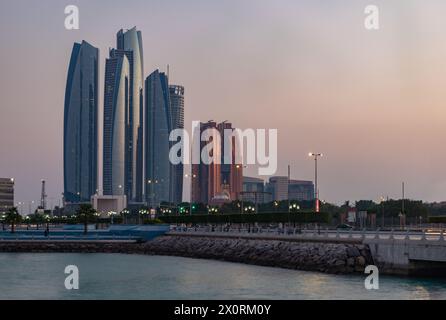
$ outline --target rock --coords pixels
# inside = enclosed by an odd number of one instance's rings
[[[347,266],[354,266],[355,264],[355,258],[351,257],[347,259]]]
[[[343,260],[336,260],[334,264],[336,266],[345,265],[345,261]]]
[[[357,257],[356,258],[356,265],[363,267],[365,266],[365,262],[366,262],[365,258],[363,256],[359,256]]]
[[[348,247],[347,250],[347,255],[350,257],[357,257],[361,255],[360,250],[358,248],[354,247]]]

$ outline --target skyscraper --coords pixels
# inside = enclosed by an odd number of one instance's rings
[[[125,188],[127,197],[129,201],[134,203],[143,201],[143,140],[143,83],[144,79],[143,72],[143,48],[141,31],[137,31],[136,26],[129,30],[119,30],[117,34],[117,46],[118,52],[131,52],[131,55],[127,54],[129,65],[129,102],[127,127],[128,135],[125,146],[126,150],[125,170],[126,174]]]
[[[106,61],[104,91],[104,125],[103,148],[103,191],[105,195],[123,195],[127,194],[126,175],[125,158],[128,138],[126,121],[129,117],[130,101],[129,102],[130,88],[130,65],[126,54],[121,54],[117,51],[111,49],[110,56]]]
[[[240,192],[242,192],[243,178],[243,164],[237,163],[236,153],[238,152],[236,142],[236,138],[234,135],[232,138],[232,151],[230,155],[231,163],[225,163],[224,158],[225,151],[223,139],[225,130],[227,130],[232,133],[234,130],[231,123],[227,122],[223,122],[219,124],[218,123],[217,127],[220,133],[221,139],[221,156],[222,154],[221,163],[221,182],[229,192],[232,200],[237,200],[240,196]]]
[[[228,152],[227,159],[225,159],[225,149],[224,142],[225,130],[232,134],[234,129],[231,123],[227,122],[217,123],[213,121],[200,124],[200,137],[195,137],[194,139],[200,138],[203,132],[208,129],[215,129],[220,137],[220,144],[215,141],[200,141],[200,150],[211,143],[213,147],[211,157],[220,159],[219,163],[214,162],[209,164],[201,163],[192,165],[192,202],[211,203],[215,197],[221,197],[224,193],[228,201],[239,199],[241,196],[243,181],[243,165],[237,163],[237,158],[236,156],[238,152],[236,143],[235,136],[232,137],[232,152]],[[230,160],[231,163],[225,163]]]
[[[173,129],[184,129],[184,87],[177,85],[170,85],[169,87],[172,121]],[[183,177],[184,171],[183,164],[181,163],[176,165],[172,165],[173,189],[173,202],[176,204],[182,202],[183,184]]]
[[[65,93],[64,114],[64,198],[67,203],[89,202],[91,196],[96,193],[98,162],[97,156],[98,148],[98,73],[99,50],[83,40],[81,44],[74,43],[69,66]]]
[[[207,165],[200,160],[200,164],[192,164],[192,175],[191,179],[192,195],[192,202],[196,202],[208,204],[214,197],[221,192],[222,188],[221,179],[221,165],[215,161]],[[200,141],[200,150],[210,143],[213,143],[213,148],[210,157],[216,158],[222,156],[220,155],[221,149],[216,142],[204,141]],[[217,130],[217,123],[213,121],[200,124],[200,129],[199,136],[193,139],[199,139],[204,131],[208,129],[213,129]]]
[[[172,174],[172,166],[169,159],[169,153],[171,144],[169,140],[169,135],[172,128],[172,117],[170,104],[168,78],[165,74],[156,70],[146,78],[145,83],[145,146],[146,200],[149,207],[157,207],[162,201],[172,202],[173,187]]]

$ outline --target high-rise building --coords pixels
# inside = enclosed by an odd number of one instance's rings
[[[218,152],[212,157],[220,159],[219,163],[214,162],[210,164],[201,163],[192,165],[192,198],[193,202],[211,203],[214,197],[220,197],[224,195],[228,202],[241,198],[241,194],[243,185],[243,165],[237,162],[237,146],[235,136],[232,136],[232,152],[227,151],[228,154],[225,160],[225,153],[226,153],[224,140],[225,134],[225,130],[228,130],[231,135],[234,129],[231,123],[227,122],[217,123],[213,121],[200,124],[200,137],[205,130],[210,129],[215,129],[220,138],[220,144],[215,141],[200,141],[200,150],[210,143],[213,143],[212,153]]]
[[[14,179],[10,178],[0,178],[0,214],[2,214],[8,211],[8,209],[12,208],[14,205]]]
[[[126,169],[125,165],[126,155],[126,148],[128,139],[127,120],[130,114],[129,110],[130,106],[129,95],[130,97],[130,66],[128,58],[125,54],[118,54],[118,51],[110,50],[110,58],[106,59],[104,93],[103,161],[103,193],[106,195],[126,195],[128,191],[126,188]]]
[[[210,203],[212,199],[222,191],[221,174],[221,164],[215,161],[209,164],[203,163],[201,160],[199,164],[192,164],[192,174],[191,178],[192,196],[192,202],[206,203]],[[205,130],[210,129],[214,129],[218,132],[217,123],[213,121],[211,121],[204,123],[200,123],[199,137],[195,137],[195,139],[200,139],[200,151],[208,144],[213,143],[212,151],[209,157],[217,158],[221,158],[220,154],[221,150],[216,141],[201,141],[200,137]]]
[[[68,71],[65,94],[64,115],[64,200],[68,203],[88,202],[97,189],[98,153],[98,70],[99,50],[83,40],[81,44],[75,43],[73,47]]]
[[[222,122],[217,125],[218,131],[220,132],[221,142],[221,182],[225,189],[229,192],[231,200],[235,200],[240,198],[240,192],[242,192],[243,178],[243,165],[240,163],[236,163],[237,161],[236,157],[237,151],[236,139],[233,135],[232,140],[232,149],[230,155],[231,163],[225,163],[224,154],[225,156],[225,149],[224,138],[225,130],[228,130],[231,134],[234,130],[231,123],[227,122]]]
[[[184,87],[177,85],[169,85],[170,100],[172,119],[172,129],[184,129]],[[173,189],[173,195],[172,199],[175,204],[182,203],[183,186],[183,182],[184,168],[182,163],[178,164],[172,165]]]
[[[129,30],[125,30],[121,29],[117,34],[117,48],[116,55],[126,54],[129,65],[129,102],[126,126],[127,136],[125,146],[126,153],[125,166],[126,175],[124,183],[127,197],[129,202],[138,203],[143,201],[143,184],[144,180],[143,161],[143,114],[144,110],[143,87],[144,76],[142,34],[135,27]]]
[[[145,169],[146,200],[149,207],[158,207],[161,202],[172,202],[173,187],[172,170],[172,166],[169,157],[170,146],[169,135],[172,128],[172,119],[168,80],[166,74],[156,70],[146,78],[145,85]]]

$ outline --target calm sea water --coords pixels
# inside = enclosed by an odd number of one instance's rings
[[[0,299],[446,299],[446,280],[412,279],[380,276],[380,289],[372,291],[364,289],[364,276],[344,276],[257,266],[225,262],[174,257],[112,254],[0,253]],[[80,276],[80,290],[67,290],[64,285],[65,277],[64,270],[67,265],[78,265]]]

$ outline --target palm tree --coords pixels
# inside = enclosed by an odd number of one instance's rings
[[[22,219],[22,218],[18,211],[16,207],[11,207],[7,212],[5,217],[5,221],[11,225],[11,233],[14,233],[15,231],[15,225],[21,221]]]
[[[77,215],[84,224],[84,234],[87,234],[88,230],[88,223],[93,221],[95,217],[96,210],[93,208],[91,204],[81,204],[78,210],[77,211]]]
[[[39,229],[39,225],[44,223],[45,220],[43,215],[36,212],[37,213],[32,214],[28,216],[29,218],[29,223],[32,224],[36,224],[36,227],[38,231]]]

